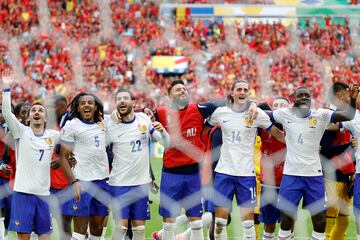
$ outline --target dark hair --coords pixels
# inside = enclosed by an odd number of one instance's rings
[[[333,93],[331,94],[336,95],[336,93],[341,92],[339,91],[344,91],[344,90],[346,91],[349,87],[348,85],[342,82],[336,82],[331,86],[330,91],[330,93]]]
[[[117,95],[122,92],[126,92],[130,95],[131,99],[131,100],[135,100],[135,98],[133,94],[130,90],[122,88],[119,88],[115,93],[115,101],[117,96]]]
[[[79,105],[79,101],[81,97],[86,96],[90,96],[94,98],[97,109],[95,112],[95,114],[94,118],[95,122],[99,122],[103,120],[104,113],[103,109],[103,105],[99,98],[95,95],[91,93],[86,93],[82,92],[77,95],[74,98],[70,104],[70,109],[69,120],[72,120],[73,118],[77,118],[81,119],[80,113],[77,109]]]
[[[60,102],[65,102],[63,103],[67,104],[67,99],[62,95],[55,95],[51,97],[53,98],[51,99],[53,99],[55,103]]]
[[[14,109],[14,113],[17,117],[18,116],[21,110],[24,106],[29,106],[31,109],[32,105],[30,103],[26,102],[22,102],[22,103],[17,104]]]
[[[168,89],[168,94],[170,95],[171,90],[175,85],[180,84],[185,86],[185,84],[183,80],[177,79],[179,80],[176,80],[172,81]]]

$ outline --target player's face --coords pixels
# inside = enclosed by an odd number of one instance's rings
[[[93,122],[94,120],[95,112],[97,109],[95,100],[92,96],[88,95],[86,95],[81,97],[80,96],[78,110],[80,113],[81,118],[86,121]]]
[[[295,101],[294,106],[295,106],[303,110],[307,110],[310,109],[311,105],[311,94],[310,90],[303,88],[299,89],[295,92]]]
[[[288,102],[284,99],[276,99],[273,103],[272,105],[273,109],[274,110],[275,110],[286,107],[288,106]]]
[[[131,95],[127,92],[119,92],[116,97],[115,102],[116,100],[116,104],[117,110],[121,117],[122,116],[126,116],[129,114],[130,114],[134,107],[135,102],[131,99]]]
[[[41,125],[45,123],[46,113],[45,107],[41,105],[35,105],[31,107],[29,113],[29,117],[30,125]]]
[[[175,84],[177,85],[173,86],[170,92],[170,97],[172,101],[173,101],[177,104],[181,106],[187,106],[189,102],[189,98],[187,89],[186,88],[183,84]]]
[[[231,95],[234,101],[234,104],[240,104],[242,105],[246,103],[250,94],[249,90],[249,86],[248,83],[242,82],[238,82],[240,83],[236,83],[232,92]]]

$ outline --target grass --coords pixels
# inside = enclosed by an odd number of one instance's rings
[[[152,232],[161,229],[162,225],[162,219],[158,213],[159,194],[155,195],[150,192],[150,199],[154,202],[150,205],[151,209],[151,220],[146,222],[146,235],[147,239],[151,239]],[[295,227],[296,239],[309,239],[309,235],[311,237],[312,225],[310,218],[310,214],[306,210],[299,209],[298,214],[298,220]],[[242,239],[241,230],[241,226],[239,214],[239,211],[234,207],[232,218],[232,222],[228,228],[228,239]],[[161,173],[162,163],[161,159],[152,159],[152,165],[156,180],[159,184]],[[353,216],[351,216],[350,224],[348,228],[347,233],[346,239],[356,239],[355,225]],[[110,237],[115,225],[113,219],[109,218],[107,233],[106,237],[109,238]],[[57,232],[56,222],[53,222],[54,228],[54,232],[51,239],[59,239]],[[15,233],[9,233],[9,239],[16,239]],[[262,233],[262,223],[260,226],[260,233]],[[185,228],[179,230],[183,231]]]

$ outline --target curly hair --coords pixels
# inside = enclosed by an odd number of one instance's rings
[[[81,116],[79,111],[78,110],[79,102],[81,97],[86,96],[90,96],[94,98],[97,109],[96,109],[94,118],[95,122],[99,122],[102,121],[104,116],[103,105],[100,99],[95,95],[91,93],[89,93],[81,92],[73,98],[72,102],[70,104],[70,109],[69,120],[72,120],[73,118],[77,118],[81,119]]]

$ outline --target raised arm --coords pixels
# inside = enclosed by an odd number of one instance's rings
[[[1,80],[3,88],[2,103],[2,113],[7,125],[11,132],[11,133],[15,139],[20,137],[21,132],[23,127],[25,127],[24,125],[19,122],[15,116],[11,111],[11,102],[10,87],[13,82],[14,78],[14,76],[11,70],[9,69],[5,69],[1,74]]]
[[[349,121],[353,119],[355,115],[356,111],[356,103],[359,92],[358,85],[354,84],[356,85],[351,86],[349,90],[350,100],[350,102],[345,111],[338,111],[334,112],[333,117],[333,119],[332,119],[334,123],[344,121]]]
[[[152,123],[153,128],[157,131],[157,133],[153,131],[151,132],[152,138],[159,142],[162,145],[166,148],[168,148],[170,145],[170,137],[166,130],[165,129],[160,122],[155,121],[155,122]]]

